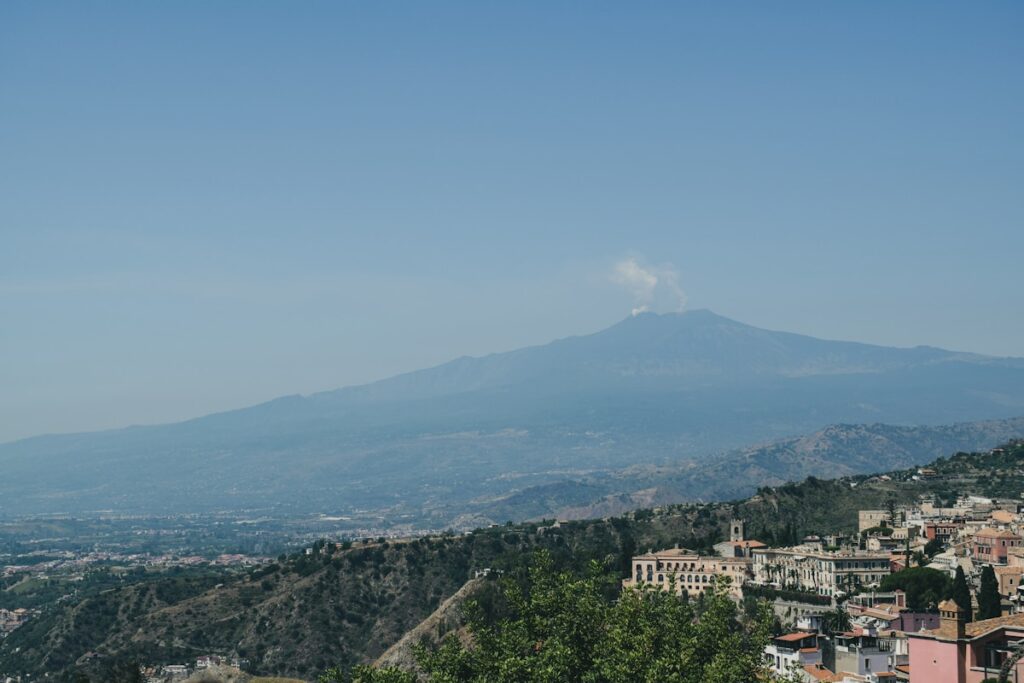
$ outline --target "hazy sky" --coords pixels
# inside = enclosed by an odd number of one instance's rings
[[[674,308],[679,299],[758,326],[893,345],[925,344],[1024,357],[1024,2],[918,3],[277,2],[53,3],[0,2],[0,439],[168,420],[379,378],[463,355],[503,350],[606,327],[648,301],[656,311]]]

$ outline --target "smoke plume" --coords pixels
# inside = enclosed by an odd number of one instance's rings
[[[671,264],[649,266],[642,263],[635,257],[629,257],[615,264],[611,276],[612,282],[623,287],[632,295],[634,302],[632,312],[634,316],[647,311],[682,311],[686,303],[686,296],[679,283],[678,273]]]

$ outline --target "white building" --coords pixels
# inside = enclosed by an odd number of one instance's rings
[[[796,671],[802,671],[807,667],[816,667],[822,663],[821,651],[818,645],[818,638],[817,633],[799,632],[773,637],[765,649],[766,662],[774,674],[784,676]]]
[[[892,652],[874,636],[867,635],[862,632],[854,632],[836,635],[834,644],[835,652],[835,669],[838,674],[852,674],[860,676],[892,672],[895,664]]]
[[[807,591],[830,597],[854,592],[857,588],[875,586],[891,572],[889,554],[859,552],[846,550],[831,552],[805,546],[797,547],[757,549],[752,551],[754,582],[763,585]]]

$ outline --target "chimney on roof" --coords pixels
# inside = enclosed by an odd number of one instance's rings
[[[939,604],[940,620],[940,632],[945,636],[951,638],[961,639],[965,637],[966,613],[957,603],[952,600],[945,600]]]

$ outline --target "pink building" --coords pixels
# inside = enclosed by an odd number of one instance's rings
[[[975,560],[985,563],[996,564],[1007,564],[1008,553],[1010,548],[1019,547],[1022,541],[1021,537],[1011,532],[989,528],[984,528],[975,533],[973,549]]]
[[[940,625],[938,629],[907,633],[909,644],[910,683],[978,683],[996,677],[1011,648],[1009,644],[1024,639],[1024,614],[1000,617],[966,624],[966,615],[955,602],[948,600],[940,604]],[[1011,681],[1024,681],[1024,661],[1020,661],[1010,676]]]

